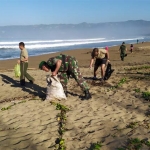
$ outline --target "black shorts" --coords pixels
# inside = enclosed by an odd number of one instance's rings
[[[102,65],[102,64],[106,64],[107,60],[108,59],[104,58],[102,59],[96,59],[95,64],[95,66],[99,66],[98,67]]]

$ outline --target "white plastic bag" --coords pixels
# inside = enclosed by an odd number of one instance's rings
[[[58,76],[52,76],[54,77],[48,76],[47,77],[47,84],[48,82],[47,86],[46,99],[46,100],[50,100],[57,99],[61,100],[62,99],[67,99],[63,89],[62,85],[57,77]]]

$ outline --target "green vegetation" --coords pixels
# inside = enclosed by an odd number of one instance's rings
[[[150,68],[150,66],[142,66],[138,67],[134,67],[128,68],[124,68],[125,70],[129,70],[129,71],[133,70],[137,70],[148,69]]]
[[[125,148],[117,148],[117,150],[142,150],[142,148],[144,145],[148,147],[149,149],[150,147],[150,142],[147,140],[146,139],[142,140],[141,140],[137,138],[131,138],[130,140],[129,138],[126,146],[123,147]]]
[[[132,122],[130,123],[125,127],[129,128],[134,129],[139,125],[138,122]]]
[[[1,108],[2,112],[3,111],[10,109],[17,104],[25,103],[27,101],[25,100],[21,101],[17,103],[14,103],[14,104],[7,107]]]
[[[146,100],[150,101],[150,92],[146,91],[148,92],[142,92],[142,97]]]
[[[59,112],[57,116],[56,115],[57,119],[58,123],[59,121],[59,130],[58,128],[59,137],[56,141],[55,150],[66,150],[65,141],[63,138],[63,135],[66,130],[65,125],[66,127],[66,122],[67,118],[66,115],[67,111],[71,110],[65,106],[58,103],[52,102],[50,103],[55,106],[56,106],[56,110],[60,110],[60,114]]]
[[[90,150],[100,150],[101,149],[103,145],[102,146],[102,142],[96,142],[98,143],[93,143],[91,146]]]
[[[27,101],[25,100],[23,101],[16,103],[18,104],[25,103]]]
[[[140,93],[141,89],[140,91],[140,88],[138,88],[136,89],[133,90],[137,93]]]
[[[110,89],[112,90],[117,88],[121,86],[127,81],[126,78],[122,78],[117,84],[117,85],[111,87]]]
[[[14,105],[10,105],[10,106],[2,108],[0,109],[3,111],[10,109],[12,109],[10,108]]]
[[[149,91],[141,92],[140,88],[136,89],[133,90],[137,93],[141,93],[142,94],[142,98],[143,98],[148,101],[150,101],[150,92]]]

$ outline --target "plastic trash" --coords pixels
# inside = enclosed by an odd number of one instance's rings
[[[46,99],[46,100],[50,100],[57,99],[62,100],[63,99],[67,99],[63,89],[62,85],[57,77],[58,76],[47,76],[47,84],[48,82],[47,86]]]
[[[16,64],[14,68],[15,76],[16,77],[20,77],[21,74],[20,69],[20,64]]]

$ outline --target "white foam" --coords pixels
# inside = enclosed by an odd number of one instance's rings
[[[67,42],[73,42],[78,41],[76,42],[83,41],[81,42],[86,41],[92,41],[103,40],[106,38],[95,38],[93,39],[77,39],[63,40],[45,40],[41,41],[43,40],[37,41],[27,41],[23,42],[26,44],[30,44],[45,43],[52,43]],[[0,42],[0,45],[8,45],[19,44],[19,41],[14,41],[16,42]]]
[[[119,41],[125,41],[136,40],[137,38],[119,39],[115,39],[107,40],[104,38],[96,38],[94,39],[83,39],[67,40],[60,40],[44,41],[29,41],[25,43],[29,43],[25,45],[27,49],[36,49],[47,48],[62,47],[71,46],[78,45],[89,44],[110,42]],[[0,48],[1,49],[18,49],[18,41],[17,43],[16,41],[17,45],[13,44],[16,42],[6,42],[4,45],[4,42],[0,42],[1,43]],[[145,38],[141,37],[139,38],[137,39],[143,39]],[[13,43],[12,45],[10,44]]]

